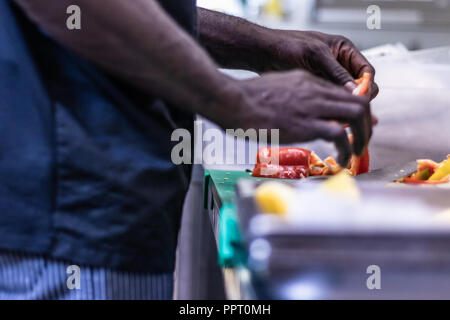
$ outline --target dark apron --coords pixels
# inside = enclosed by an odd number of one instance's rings
[[[184,197],[188,187],[190,167],[173,165],[170,157],[173,144],[171,137],[173,130],[180,127],[192,129],[193,115],[181,111],[107,76],[94,66],[73,54],[41,33],[11,2],[2,0],[0,4],[0,249],[15,250],[42,254],[79,263],[134,271],[157,272],[171,272],[174,267],[175,250]],[[195,9],[193,1],[174,1],[160,1],[179,23],[190,32],[195,33]]]

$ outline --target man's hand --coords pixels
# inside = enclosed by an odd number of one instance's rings
[[[357,86],[352,80],[360,78],[365,71],[371,73],[374,80],[375,71],[371,65],[356,48],[351,41],[341,36],[329,35],[317,32],[274,30],[262,27],[239,18],[204,9],[199,9],[199,22],[200,40],[202,44],[222,67],[229,68],[239,68],[251,70],[260,73],[270,71],[301,69],[307,70],[339,85],[346,86],[350,92]],[[372,99],[378,94],[378,87],[372,79],[370,98]]]
[[[267,39],[270,54],[269,65],[267,65],[267,70],[289,70],[295,68],[301,68],[309,71],[335,83],[342,85],[352,91],[357,87],[353,80],[361,77],[366,72],[371,73],[374,80],[375,70],[363,55],[359,52],[351,41],[344,37],[336,35],[330,35],[318,32],[308,31],[298,31],[270,30],[271,36]],[[378,93],[378,85],[372,80],[369,92],[369,98],[374,99]]]
[[[219,122],[227,128],[255,128],[280,129],[280,141],[284,143],[309,141],[319,138],[334,142],[339,152],[338,162],[345,167],[353,152],[358,155],[362,154],[371,134],[372,127],[370,121],[371,114],[369,101],[367,98],[354,96],[342,87],[316,77],[306,71],[292,71],[290,72],[268,73],[259,78],[241,81],[237,83],[242,93],[237,100],[232,98],[226,98],[226,104],[235,110],[228,114],[227,118],[222,118]],[[354,138],[353,151],[345,130],[339,123],[347,123],[351,125]]]

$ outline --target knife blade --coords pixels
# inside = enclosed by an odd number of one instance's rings
[[[388,182],[392,182],[398,179],[409,175],[413,173],[417,170],[417,161],[412,161],[405,164],[391,166],[389,167],[377,169],[365,174],[360,175],[355,178],[358,181],[371,181]]]

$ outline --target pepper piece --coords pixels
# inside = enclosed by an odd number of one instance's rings
[[[439,181],[443,180],[446,176],[450,175],[450,159],[447,159],[441,163],[434,173],[429,179],[429,181]]]
[[[311,151],[306,149],[299,148],[293,147],[285,147],[276,149],[268,147],[260,148],[257,154],[257,164],[275,164],[293,166],[299,165],[304,166],[309,166],[311,159]],[[278,155],[274,153],[278,150]]]
[[[370,164],[370,157],[369,152],[367,147],[365,152],[362,157],[353,156],[350,162],[350,166],[348,169],[351,171],[352,175],[357,175],[369,172]],[[354,81],[358,84],[358,87],[353,91],[353,95],[362,96],[366,95],[369,89],[372,76],[370,73],[364,73],[362,77]],[[351,139],[351,143],[353,143],[353,136]]]
[[[258,150],[257,161],[253,171],[252,176],[257,177],[275,178],[284,179],[301,179],[309,176],[309,169],[311,161],[311,151],[306,149],[291,147],[287,147],[274,149],[267,147],[263,147]]]
[[[424,181],[429,179],[430,177],[430,172],[429,168],[425,168],[424,170],[418,171],[411,176],[412,180],[413,179]]]
[[[256,164],[252,173],[253,177],[278,178],[279,179],[300,179],[305,178],[309,176],[309,170],[307,166],[297,165],[286,165],[264,164]]]
[[[406,177],[402,179],[402,182],[406,184],[424,184],[433,185],[447,183],[447,181],[439,181],[421,180],[409,177]]]

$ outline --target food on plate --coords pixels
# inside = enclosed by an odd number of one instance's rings
[[[362,157],[352,156],[347,168],[341,168],[333,157],[328,157],[323,160],[310,150],[292,147],[276,148],[265,147],[259,149],[255,166],[252,175],[255,177],[260,177],[286,179],[298,179],[305,178],[309,176],[325,176],[338,174],[343,170],[353,176],[365,173],[369,171],[370,158],[368,148]],[[371,78],[371,73],[364,73],[360,79],[354,80],[359,85],[353,92],[354,95],[365,95],[369,89]],[[351,134],[348,139],[353,143],[353,137]],[[278,158],[278,162],[273,160]]]
[[[399,179],[396,181],[400,183],[411,184],[427,184],[431,185],[435,184],[450,183],[450,155],[448,155],[446,160],[442,161],[441,163],[437,163],[431,160],[427,159],[421,159],[417,160],[418,166],[417,171],[410,175]]]

